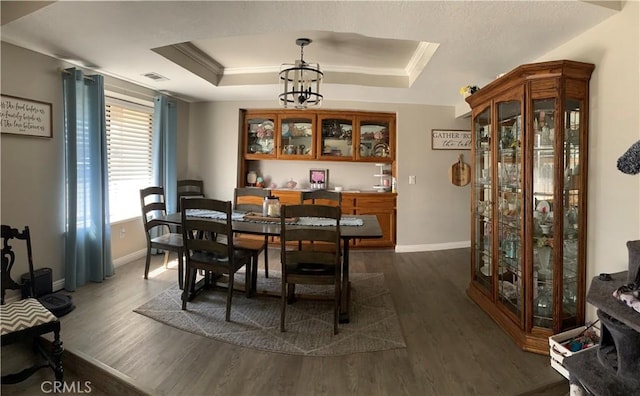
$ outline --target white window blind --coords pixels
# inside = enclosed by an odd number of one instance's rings
[[[141,216],[139,190],[152,185],[152,130],[153,108],[152,102],[147,106],[107,96],[105,101],[106,105],[107,147],[108,162],[110,219],[112,223]]]

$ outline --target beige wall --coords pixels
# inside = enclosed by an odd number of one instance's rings
[[[397,114],[398,224],[397,241],[397,251],[412,251],[469,246],[469,187],[455,187],[448,181],[448,168],[457,161],[461,152],[469,162],[469,151],[443,150],[431,150],[430,129],[469,129],[469,120],[455,119],[453,107],[355,102],[343,102],[326,100],[323,104],[323,109],[350,109],[392,112]],[[232,199],[237,176],[236,167],[238,156],[238,121],[240,108],[274,108],[274,102],[232,102],[200,103],[191,106],[189,161],[190,174],[204,178],[208,195],[223,199]],[[376,180],[372,175],[376,173],[374,164],[300,161],[260,161],[260,173],[282,187],[289,178],[301,182],[308,178],[308,170],[313,167],[328,168],[331,185],[340,184],[346,189],[371,189]],[[416,175],[416,184],[408,185],[409,175]]]
[[[600,273],[626,270],[628,265],[628,254],[625,241],[640,239],[640,175],[625,175],[616,169],[617,160],[632,144],[640,139],[640,4],[636,1],[626,1],[621,12],[576,38],[546,54],[537,60],[569,59],[593,63],[596,65],[590,85],[590,116],[588,216],[588,255],[587,276],[588,280]],[[595,310],[590,308],[587,316],[595,321]]]
[[[0,218],[2,223],[21,228],[28,224],[31,230],[35,268],[52,267],[54,284],[59,289],[63,277],[65,213],[64,186],[64,143],[62,125],[62,84],[59,69],[73,67],[73,65],[7,43],[1,42],[1,85],[3,94],[52,103],[53,139],[48,139],[0,134],[1,156],[0,160],[1,174]],[[112,228],[112,254],[116,265],[143,254],[146,245],[140,219],[115,224]],[[105,89],[149,100],[155,95],[153,91],[105,76]],[[185,140],[188,127],[188,104],[179,103],[179,141]],[[178,175],[186,171],[186,144],[178,144]],[[28,271],[27,262],[18,262],[11,273],[15,278]],[[120,229],[125,229],[125,237],[120,239]],[[139,201],[131,204],[139,207]]]

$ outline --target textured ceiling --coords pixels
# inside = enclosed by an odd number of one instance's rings
[[[222,1],[172,1],[2,2],[2,40],[159,91],[166,91],[186,101],[248,100],[272,100],[277,107],[277,70],[281,63],[292,63],[301,54],[294,41],[299,37],[310,37],[315,41],[305,49],[305,60],[319,63],[326,73],[324,99],[454,105],[461,101],[458,91],[461,85],[474,84],[482,86],[517,65],[530,62],[615,14],[624,2],[589,2],[573,1],[413,1],[397,2],[375,1]],[[156,82],[143,75],[150,72],[158,73],[169,80]],[[183,53],[179,60],[166,54],[171,51]],[[196,51],[197,57],[185,56],[185,48]]]

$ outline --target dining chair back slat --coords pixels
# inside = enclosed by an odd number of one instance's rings
[[[177,181],[177,186],[176,190],[177,194],[177,205],[178,211],[181,211],[181,199],[184,197],[188,198],[197,197],[204,197],[204,186],[202,180],[192,179],[183,179]]]
[[[341,192],[337,192],[324,190],[312,190],[310,191],[305,191],[301,192],[301,204],[313,204],[326,205],[337,206],[341,207],[342,200],[342,196]]]
[[[262,204],[265,197],[271,196],[271,189],[251,188],[236,188],[234,191],[234,210],[258,213],[262,214]]]

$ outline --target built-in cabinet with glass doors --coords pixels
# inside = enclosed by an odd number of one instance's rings
[[[586,248],[586,199],[589,80],[595,65],[570,61],[555,61],[520,66],[466,98],[472,109],[472,144],[473,172],[471,194],[471,279],[468,294],[525,350],[548,355],[548,336],[584,325]]]

